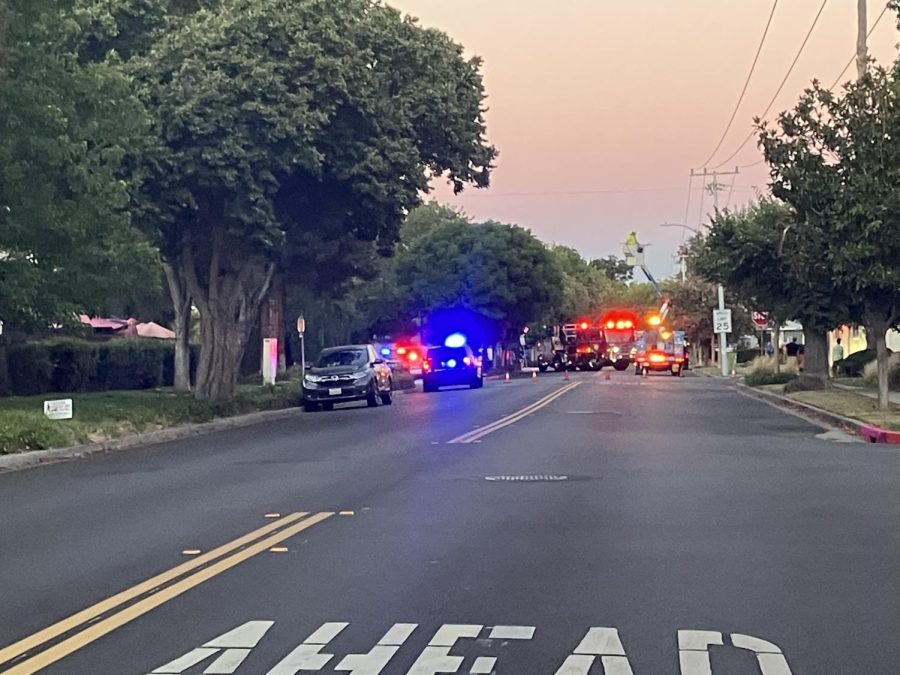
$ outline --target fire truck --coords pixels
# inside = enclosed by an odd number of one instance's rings
[[[636,344],[639,321],[638,317],[634,312],[619,310],[605,312],[600,319],[600,325],[603,332],[603,352],[600,366],[611,366],[620,371],[626,370],[631,363]]]
[[[606,351],[606,343],[602,327],[589,319],[583,319],[575,323],[560,324],[551,327],[549,337],[537,358],[539,371],[544,372],[551,369],[557,371],[568,370],[598,370],[602,367]]]

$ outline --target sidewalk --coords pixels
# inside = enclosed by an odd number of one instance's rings
[[[874,399],[878,399],[878,394],[877,390],[861,386],[857,386],[834,383],[833,386],[836,388],[856,393]],[[890,402],[895,404],[900,405],[900,392],[894,391],[889,391],[889,398]]]

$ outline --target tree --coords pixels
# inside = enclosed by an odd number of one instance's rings
[[[202,347],[195,396],[219,400],[234,395],[238,365],[259,307],[279,262],[289,269],[317,267],[316,272],[352,256],[340,276],[352,276],[359,261],[371,260],[371,241],[384,250],[393,244],[402,215],[418,203],[420,193],[429,191],[429,177],[446,177],[458,193],[467,183],[486,187],[496,151],[484,142],[483,93],[479,59],[464,59],[462,48],[439,31],[423,29],[397,11],[370,0],[224,0],[216,11],[196,11],[156,41],[152,50],[131,59],[147,109],[154,111],[152,143],[134,158],[143,181],[139,199],[141,222],[154,236],[173,272],[200,308]]]
[[[112,64],[79,64],[75,58],[78,28],[69,4],[46,0],[12,0],[0,8],[0,56],[0,320],[25,328],[42,329],[53,323],[70,323],[81,312],[96,313],[153,278],[144,271],[156,264],[152,248],[136,233],[127,214],[128,186],[118,175],[126,148],[145,130],[145,117],[126,77]]]
[[[424,314],[443,309],[468,309],[496,322],[503,339],[513,339],[524,325],[543,316],[560,302],[562,293],[562,273],[551,252],[528,231],[518,227],[493,222],[474,224],[461,217],[431,226],[398,253],[397,276],[400,296],[406,298],[414,312]]]
[[[900,160],[900,110],[898,106],[898,65],[890,72],[877,67],[851,85],[839,96],[815,83],[806,91],[794,109],[779,116],[777,129],[761,124],[761,144],[771,168],[773,193],[794,207],[798,222],[795,255],[803,257],[821,292],[850,296],[846,303],[855,305],[856,317],[875,333],[879,373],[879,405],[888,408],[888,353],[885,336],[888,329],[900,323],[900,194],[895,170]]]
[[[609,280],[623,282],[632,280],[633,276],[633,267],[629,266],[623,259],[611,255],[604,258],[595,259],[590,262],[590,266],[602,272]]]

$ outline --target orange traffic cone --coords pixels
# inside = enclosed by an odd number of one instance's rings
[[[537,373],[536,371],[532,371],[532,376],[531,380],[536,382],[537,378]]]
[[[505,382],[510,382],[510,375],[508,371],[507,371],[505,375]]]
[[[611,375],[609,371],[608,370],[605,374],[605,379],[606,381],[610,381],[611,379]]]
[[[569,370],[567,366],[564,370],[564,381],[569,381],[570,377],[569,376]]]

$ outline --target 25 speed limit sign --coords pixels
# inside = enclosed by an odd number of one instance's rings
[[[731,309],[717,309],[713,311],[713,324],[715,333],[732,333],[732,313]]]

